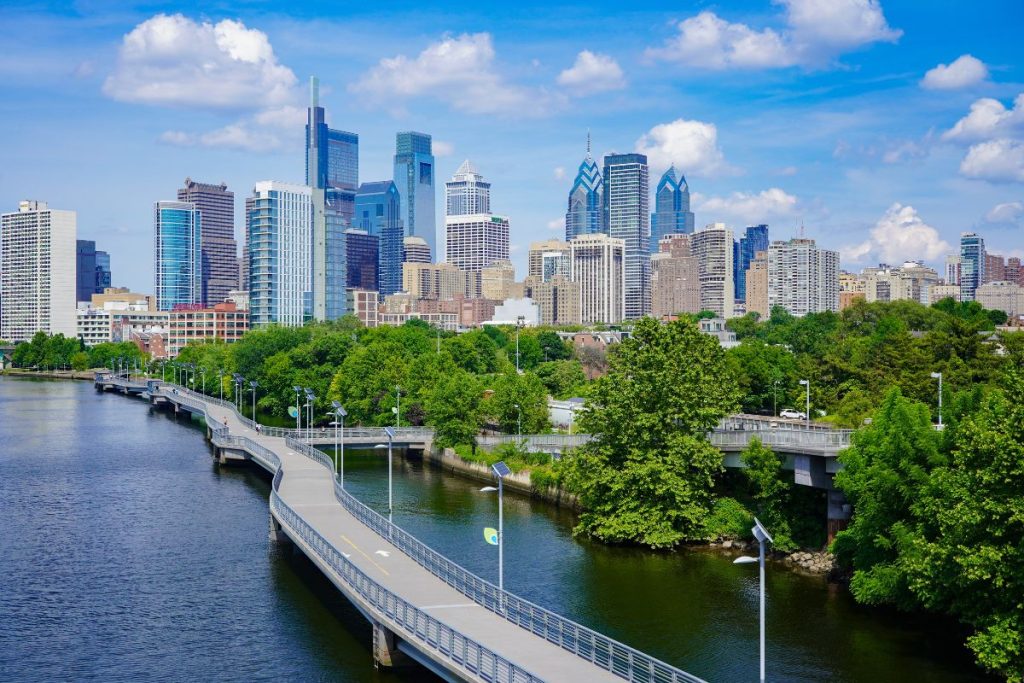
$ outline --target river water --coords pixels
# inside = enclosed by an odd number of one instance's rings
[[[0,379],[0,681],[102,680],[107,681],[431,681],[423,670],[377,671],[372,666],[369,626],[305,558],[267,540],[269,479],[256,469],[215,466],[198,423],[150,410],[144,401],[96,393],[89,383]],[[709,552],[658,553],[602,546],[573,538],[571,514],[510,494],[505,499],[505,588],[713,682],[757,680],[757,571]],[[984,681],[961,646],[962,633],[950,622],[858,607],[842,589],[774,566],[767,573],[768,681]],[[484,543],[482,528],[496,525],[496,499],[477,484],[398,457],[395,463],[395,522],[483,577],[496,580],[497,549]],[[348,454],[345,483],[359,498],[383,511],[386,506],[387,463],[379,451]]]

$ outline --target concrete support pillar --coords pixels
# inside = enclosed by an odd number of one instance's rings
[[[274,517],[271,512],[269,515],[270,524],[269,533],[269,539],[273,542],[285,543],[290,542],[290,540],[283,530],[280,524]]]
[[[392,667],[408,665],[411,661],[408,656],[403,653],[398,649],[396,636],[385,626],[373,620],[370,625],[373,630],[373,652],[375,667]]]

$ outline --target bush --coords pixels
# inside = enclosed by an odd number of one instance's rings
[[[747,508],[734,498],[723,497],[717,499],[713,506],[711,514],[707,519],[706,526],[706,538],[712,540],[723,538],[747,539],[751,537],[750,531],[753,525],[753,516]]]

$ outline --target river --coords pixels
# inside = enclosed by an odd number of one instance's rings
[[[97,394],[89,383],[0,379],[0,680],[208,681],[431,681],[423,670],[375,671],[370,653],[370,631],[364,620],[302,556],[267,540],[269,479],[255,468],[215,466],[198,423],[153,411],[141,400]],[[714,553],[694,551],[663,553],[607,547],[573,538],[571,514],[522,497],[505,496],[506,588],[713,682],[757,679],[757,571]],[[961,644],[962,635],[952,623],[856,606],[844,590],[774,565],[767,572],[767,668],[770,681],[983,681]],[[496,579],[497,549],[484,543],[482,528],[496,525],[496,494],[479,492],[481,485],[396,457],[395,522],[485,578]],[[359,498],[383,511],[386,504],[387,460],[377,452],[350,453],[346,459],[346,484]]]

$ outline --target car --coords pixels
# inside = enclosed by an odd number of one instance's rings
[[[781,411],[779,415],[782,418],[789,419],[793,419],[806,420],[807,417],[805,413],[791,408],[786,408]]]

